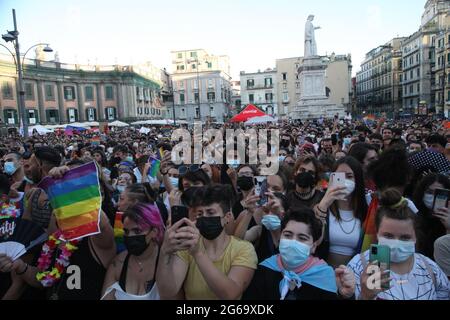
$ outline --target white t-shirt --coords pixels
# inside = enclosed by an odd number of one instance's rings
[[[360,240],[361,230],[361,221],[354,216],[353,211],[343,210],[339,210],[341,221],[338,221],[334,215],[330,211],[329,228],[329,237],[330,247],[329,251],[332,253],[349,256],[353,256],[355,253],[358,246]]]
[[[391,271],[390,275],[393,279],[391,282],[392,288],[378,294],[376,299],[381,300],[450,300],[450,283],[447,277],[434,261],[420,254],[417,253],[414,255],[415,259],[413,269],[408,274],[402,275],[397,274]],[[359,253],[349,262],[348,266],[354,272],[356,281],[355,296],[358,298],[361,292],[360,277],[364,269]],[[436,287],[424,261],[425,259],[433,272],[436,280]],[[369,259],[369,250],[363,253],[368,264]]]

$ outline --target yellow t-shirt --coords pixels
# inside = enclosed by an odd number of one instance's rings
[[[230,241],[221,258],[213,263],[223,274],[227,275],[232,267],[235,266],[247,267],[256,270],[257,268],[258,261],[256,253],[252,244],[246,241],[240,240],[232,236]],[[217,296],[214,294],[205,281],[194,259],[189,253],[188,251],[183,251],[176,253],[182,260],[188,264],[188,270],[186,278],[183,285],[186,300],[218,300]],[[203,241],[200,241],[200,245],[202,250],[204,249]]]

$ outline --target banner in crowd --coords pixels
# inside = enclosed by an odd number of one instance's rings
[[[47,194],[54,213],[59,227],[65,240],[73,240],[100,233],[99,225],[102,199],[99,184],[98,170],[94,161],[68,171],[61,179],[57,179],[46,177],[39,185]]]

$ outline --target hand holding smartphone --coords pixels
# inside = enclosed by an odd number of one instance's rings
[[[387,276],[388,278],[390,274],[383,274],[384,271],[389,270],[390,270],[390,247],[383,245],[371,245],[370,252],[370,259],[369,257],[370,262],[373,262],[377,261],[378,263],[378,267],[380,268],[381,276],[382,278]],[[388,289],[390,288],[390,284],[388,282],[381,285],[382,289]]]
[[[173,206],[171,209],[171,224],[172,226],[184,218],[189,218],[189,211],[187,207],[185,206]],[[186,224],[184,224],[180,227],[186,226]]]
[[[433,211],[436,212],[440,209],[444,208],[448,208],[450,196],[450,190],[446,189],[436,189],[434,195]]]
[[[255,195],[259,196],[260,200],[258,201],[258,205],[261,206],[265,205],[268,201],[268,196],[265,194],[268,192],[267,177],[265,176],[258,176],[254,178],[255,191]]]

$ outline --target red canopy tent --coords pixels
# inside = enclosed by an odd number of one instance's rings
[[[237,115],[230,120],[230,122],[245,122],[250,119],[256,117],[266,116],[266,114],[255,106],[251,104],[248,104],[246,108]]]

